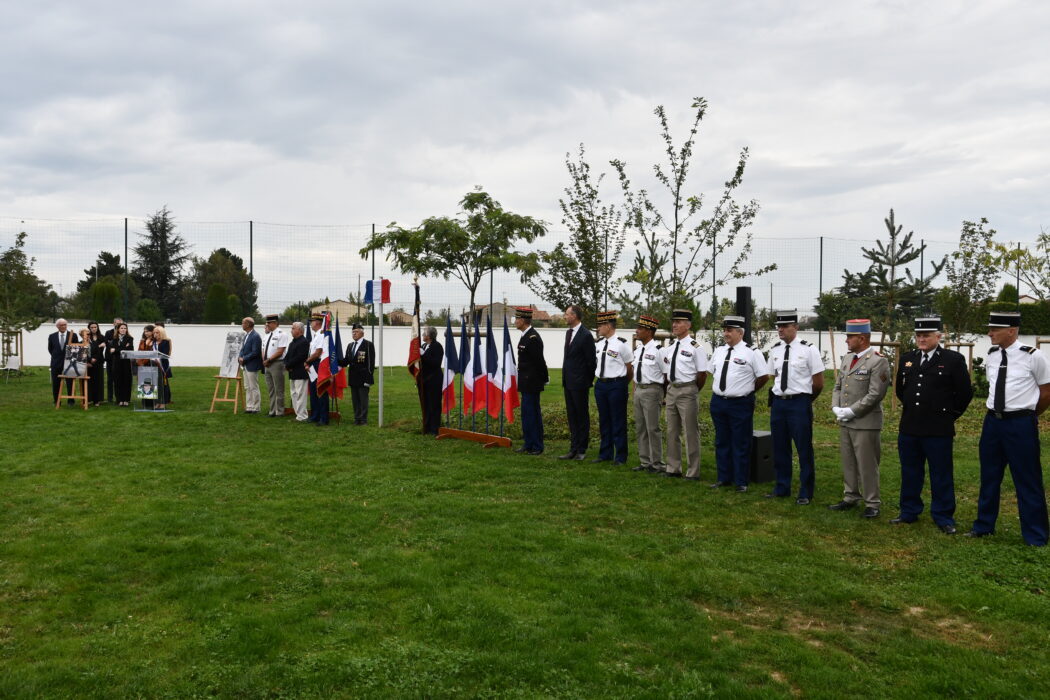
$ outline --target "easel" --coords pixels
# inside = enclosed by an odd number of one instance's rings
[[[212,401],[209,413],[215,413],[216,403],[224,403],[229,402],[234,404],[233,413],[237,413],[241,398],[241,378],[239,374],[235,377],[224,377],[220,375],[215,375],[216,383]],[[235,382],[235,396],[232,398],[229,397],[230,382]],[[224,380],[225,382],[223,397],[219,397],[220,386]]]
[[[438,434],[435,439],[458,439],[482,443],[484,448],[503,447],[510,448],[512,444],[510,438],[463,430],[441,427],[439,427]]]
[[[23,339],[21,330],[0,329],[0,364],[6,366],[8,357],[14,356],[18,356],[20,368],[25,368]]]
[[[87,391],[89,375],[66,375],[57,375],[60,381],[59,390],[59,395],[56,400],[55,409],[60,408],[63,399],[71,399],[75,401],[81,401],[85,412],[88,408],[88,396]],[[66,394],[63,386],[67,380],[71,380],[72,394]],[[81,393],[76,393],[79,386]]]

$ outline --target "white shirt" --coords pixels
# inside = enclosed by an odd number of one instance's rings
[[[282,348],[286,351],[291,339],[289,334],[284,333],[280,328],[275,328],[273,331],[267,332],[263,338],[263,359],[269,359],[275,354],[278,348]],[[281,356],[278,360],[283,359],[283,352]]]
[[[610,378],[627,377],[627,364],[632,360],[632,353],[626,342],[615,336],[608,338],[599,338],[596,342],[596,359],[595,378]]]
[[[327,354],[327,350],[328,346],[325,334],[321,332],[318,332],[313,334],[310,345],[310,356],[312,356],[316,350],[321,349],[322,353],[319,359],[323,359]]]
[[[662,349],[663,361],[663,371],[671,383],[675,384],[695,382],[697,374],[710,370],[706,351],[693,339],[688,335],[681,339],[677,339]],[[672,364],[674,371],[672,377]]]
[[[1006,349],[1007,363],[1005,394],[1005,411],[1035,410],[1039,397],[1039,386],[1050,383],[1050,363],[1044,353],[1038,350],[1030,352],[1021,349],[1022,345],[1018,339]],[[989,383],[989,393],[986,403],[987,409],[994,410],[994,398],[1002,357],[1001,349],[994,345],[987,358],[986,370]]]
[[[664,377],[661,348],[654,338],[645,344],[639,344],[635,350],[633,366],[634,374],[633,379],[640,385],[656,384],[663,385]],[[639,369],[642,375],[639,381]]]
[[[741,341],[734,346],[724,345],[718,347],[714,350],[711,361],[712,389],[715,394],[729,398],[735,398],[745,396],[755,391],[755,380],[768,374],[766,360],[761,353],[754,350]],[[720,390],[721,379],[723,368],[727,368],[725,391]]]
[[[812,376],[823,373],[825,368],[819,352],[816,347],[796,337],[789,345],[782,341],[773,346],[769,356],[767,374],[771,376],[772,388],[775,395],[812,394]],[[785,351],[788,356],[787,390],[782,392],[781,387]]]

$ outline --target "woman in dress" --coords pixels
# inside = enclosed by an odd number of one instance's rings
[[[156,407],[162,410],[171,400],[170,380],[172,373],[169,360],[161,357],[158,361],[161,376],[159,389],[159,402]],[[153,348],[166,355],[170,355],[171,351],[171,342],[162,326],[156,326],[153,331]]]
[[[101,406],[104,399],[105,382],[104,377],[105,338],[99,329],[99,324],[95,321],[90,321],[87,330],[82,333],[82,341],[89,349],[89,362],[88,402],[93,406]]]
[[[122,351],[130,351],[134,349],[134,341],[128,331],[127,323],[120,322],[117,327],[117,331],[110,341],[107,350],[111,370],[114,374],[114,380],[115,394],[118,406],[130,406],[132,376],[132,361],[121,356]]]

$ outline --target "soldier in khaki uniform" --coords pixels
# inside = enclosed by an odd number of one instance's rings
[[[863,499],[865,506],[862,517],[869,518],[878,517],[881,505],[879,479],[879,465],[881,457],[881,432],[883,421],[881,403],[889,387],[890,371],[887,359],[870,347],[871,324],[868,319],[847,321],[845,330],[849,351],[843,358],[833,392],[832,409],[840,426],[840,449],[844,480],[844,494],[841,501],[827,507],[831,510],[842,511],[852,509]]]

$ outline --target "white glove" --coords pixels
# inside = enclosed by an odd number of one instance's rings
[[[841,409],[841,413],[840,415],[842,420],[847,421],[853,419],[855,415],[854,411],[850,408],[846,407]]]
[[[843,409],[839,407],[833,406],[831,409],[837,420],[842,418],[842,411]]]

